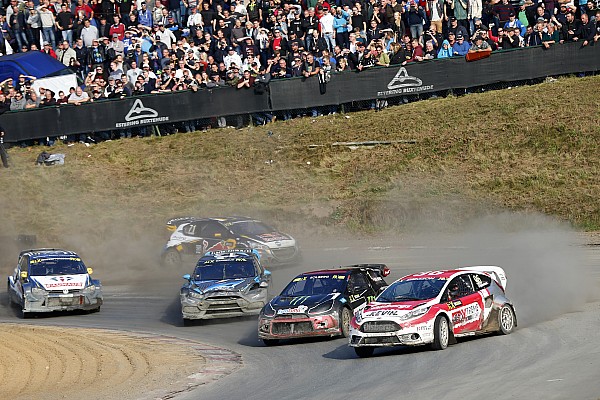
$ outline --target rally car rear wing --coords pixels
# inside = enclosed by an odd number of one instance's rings
[[[479,272],[483,272],[488,274],[506,291],[507,278],[505,272],[502,267],[494,266],[470,266],[468,267],[457,268],[460,270],[467,270]]]
[[[357,265],[344,266],[340,268],[349,269],[366,269],[375,270],[379,272],[383,277],[387,277],[390,273],[390,271],[386,264],[355,264]]]

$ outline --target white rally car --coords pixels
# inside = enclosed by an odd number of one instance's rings
[[[60,311],[82,310],[99,311],[103,302],[102,287],[100,281],[91,279],[92,269],[86,267],[80,257],[75,252],[55,249],[38,249],[34,250],[27,250],[20,253],[18,264],[13,273],[8,278],[7,286],[9,305],[18,304],[24,318],[31,314],[29,313]]]
[[[370,357],[376,347],[431,344],[434,349],[440,350],[455,342],[455,338],[492,332],[511,333],[518,324],[513,303],[505,295],[507,279],[503,269],[496,266],[477,266],[450,270],[430,271],[408,275],[396,281],[384,290],[375,300],[356,313],[350,325],[349,345],[354,348],[359,357]]]

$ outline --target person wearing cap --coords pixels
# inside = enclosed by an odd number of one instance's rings
[[[106,60],[106,55],[105,51],[104,46],[100,46],[99,39],[92,39],[92,46],[88,50],[88,60],[87,62],[89,69],[95,68],[98,66],[102,66]]]
[[[462,25],[458,24],[458,22],[457,18],[453,16],[449,18],[450,23],[448,29],[448,34],[452,33],[457,37],[459,33],[463,35],[464,37],[468,37],[468,31],[466,27]]]
[[[477,36],[476,36],[469,50],[468,51],[469,53],[484,52],[489,52],[492,50],[491,49],[489,45],[485,40],[484,42],[483,36],[479,35]]]
[[[465,56],[468,52],[471,46],[470,45],[465,36],[461,33],[457,33],[456,36],[456,43],[453,44],[453,51],[454,55],[461,56]]]
[[[57,58],[56,54],[52,47],[51,43],[46,41],[45,43],[44,41],[41,51],[42,52],[54,58],[55,59]]]
[[[138,20],[140,29],[151,29],[153,25],[153,16],[151,11],[149,10],[145,1],[141,1],[141,8],[138,12]]]
[[[520,20],[516,18],[515,12],[514,11],[510,13],[509,14],[509,21],[508,21],[502,26],[506,30],[510,28],[515,29],[513,28],[518,28],[521,36],[524,36],[526,31],[526,27],[522,24]]]
[[[468,32],[470,25],[467,11],[469,3],[469,0],[454,0],[454,16],[457,20],[458,25],[464,27],[467,32],[465,39],[469,36]]]
[[[48,8],[46,4],[41,4],[38,9],[38,13],[40,20],[43,38],[44,42],[48,42],[53,50],[56,46],[55,31],[55,19],[54,15]]]
[[[190,30],[190,33],[192,38],[196,37],[198,31],[203,32],[203,21],[201,13],[198,12],[197,7],[193,6],[190,10],[190,13],[187,20],[187,26]]]
[[[503,31],[499,33],[498,44],[499,48],[504,50],[516,48],[520,47],[520,39],[515,36],[515,31],[512,27]]]
[[[327,47],[331,52],[335,46],[335,37],[334,22],[334,18],[326,7],[323,10],[323,14],[319,20],[320,27],[321,33],[327,43]]]
[[[232,46],[228,46],[226,50],[227,50],[227,54],[223,57],[223,61],[227,70],[229,70],[232,63],[234,63],[239,66],[243,65],[242,64],[242,60],[240,56],[235,50]]]

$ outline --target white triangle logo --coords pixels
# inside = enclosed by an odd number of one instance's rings
[[[158,116],[158,112],[153,109],[144,107],[144,106],[140,99],[136,99],[132,107],[129,111],[125,118],[127,122],[133,121],[144,118],[153,118]]]
[[[391,90],[397,89],[405,87],[417,87],[422,85],[422,80],[416,77],[409,76],[406,69],[402,66],[398,71],[393,79],[388,83],[387,88]]]

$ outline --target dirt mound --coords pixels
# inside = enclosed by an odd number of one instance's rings
[[[177,339],[90,329],[41,327],[6,324],[0,327],[0,399],[29,399],[38,397],[42,393],[46,400],[71,398],[128,400],[163,397],[175,392],[183,391],[207,381],[202,372],[207,365],[206,360],[200,353],[206,346]]]

